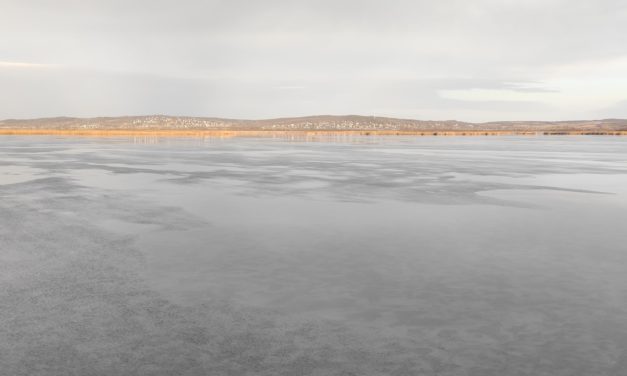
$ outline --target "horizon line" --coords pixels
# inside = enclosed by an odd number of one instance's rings
[[[67,115],[26,118],[8,118],[0,119],[0,122],[11,121],[36,121],[60,119],[83,119],[87,120],[102,119],[129,118],[159,117],[174,118],[190,118],[248,122],[281,120],[294,119],[301,119],[321,117],[330,117],[335,118],[356,117],[378,119],[386,119],[407,121],[430,122],[455,122],[471,124],[506,123],[534,122],[551,123],[567,122],[606,121],[627,121],[627,118],[615,118],[585,119],[547,120],[497,120],[476,122],[454,119],[425,119],[385,116],[370,115],[350,114],[337,115],[329,114],[305,115],[297,116],[283,116],[263,118],[242,118],[211,116],[177,115],[160,114],[146,114],[142,115],[120,115],[98,116],[67,116]]]

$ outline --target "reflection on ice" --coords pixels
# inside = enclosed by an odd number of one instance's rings
[[[43,368],[54,374],[274,374],[619,375],[627,348],[626,236],[627,210],[627,139],[612,137],[500,137],[481,138],[361,137],[307,140],[263,139],[155,139],[148,140],[39,137],[3,137],[0,152],[0,314],[0,349],[0,367],[9,374],[35,374]]]

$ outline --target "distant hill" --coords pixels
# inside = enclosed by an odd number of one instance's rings
[[[338,116],[327,115],[259,120],[245,120],[202,117],[190,117],[156,115],[150,116],[101,117],[93,118],[79,118],[65,117],[34,119],[10,119],[0,121],[0,129],[19,129],[86,130],[222,130],[235,131],[239,130],[268,131],[388,131],[415,132],[471,132],[492,131],[515,132],[577,132],[600,133],[617,131],[622,132],[627,131],[627,119],[579,120],[550,122],[552,121],[504,121],[480,123],[474,123],[451,120],[443,121],[433,121],[354,115]]]

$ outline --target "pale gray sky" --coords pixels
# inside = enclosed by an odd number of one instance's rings
[[[0,118],[22,118],[56,116],[100,116],[156,114],[257,118],[319,114],[357,114],[432,119],[455,119],[472,121],[545,119],[549,120],[618,117],[627,118],[627,1],[623,0],[403,0],[229,1],[141,0],[0,0]]]

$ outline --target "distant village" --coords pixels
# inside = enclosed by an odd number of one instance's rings
[[[511,131],[524,132],[585,132],[590,133],[627,132],[627,119],[613,119],[582,121],[548,122],[537,121],[531,122],[505,122],[471,123],[452,120],[440,121],[431,121],[355,115],[335,116],[330,115],[260,120],[243,120],[215,118],[152,115],[146,116],[84,118],[73,118],[67,117],[21,120],[10,119],[0,121],[0,129],[4,129],[109,130],[212,130],[239,131],[243,130],[266,131],[358,131],[441,132],[469,132],[473,133],[487,131],[507,132]]]

